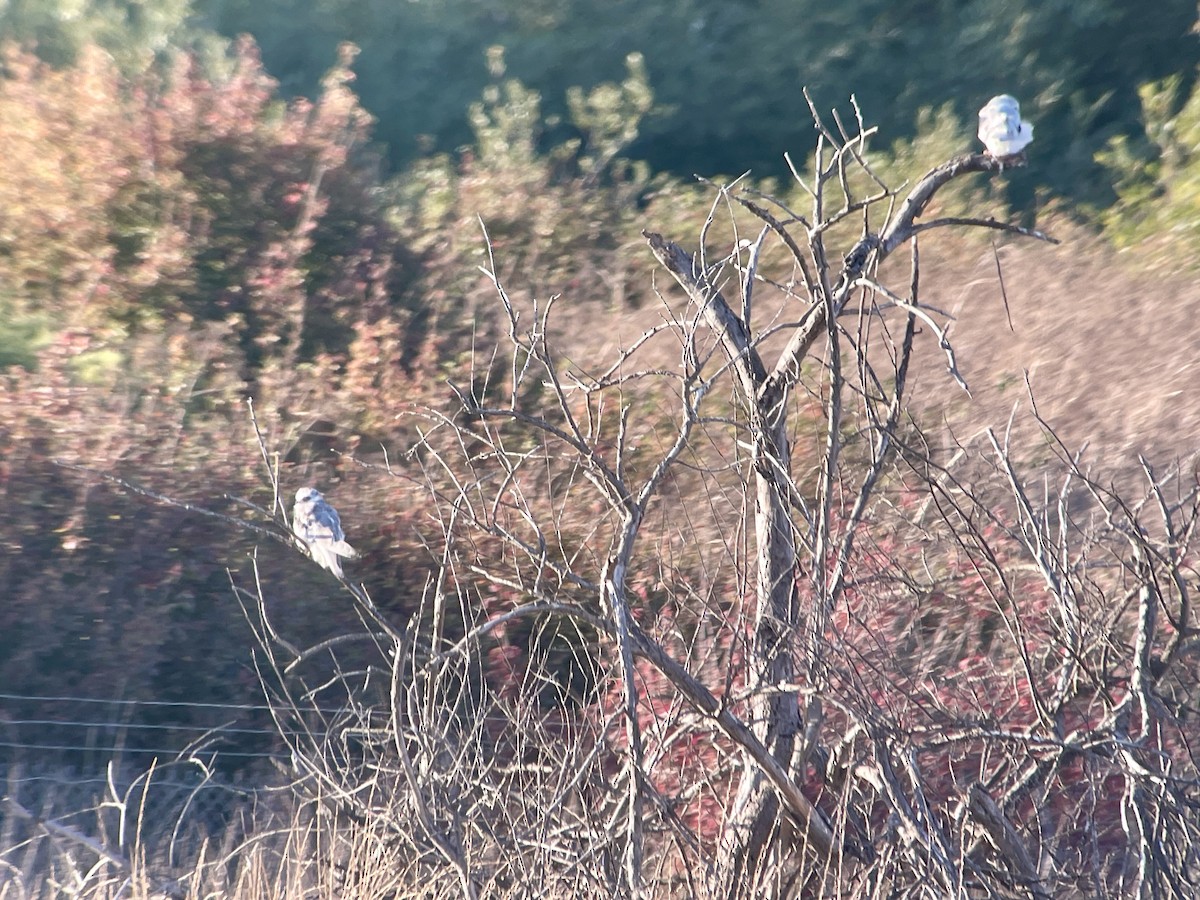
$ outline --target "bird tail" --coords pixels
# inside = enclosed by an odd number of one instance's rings
[[[353,559],[359,556],[358,552],[352,548],[344,539],[330,544],[329,549],[338,556],[348,559]]]
[[[338,555],[333,549],[332,545],[315,545],[310,548],[310,554],[313,560],[320,566],[331,572],[340,579],[344,578],[341,562]]]
[[[340,579],[344,578],[340,558],[353,559],[359,555],[345,540],[331,542],[316,542],[305,545],[309,555],[318,565],[331,572]]]

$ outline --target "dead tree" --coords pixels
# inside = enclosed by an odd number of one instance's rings
[[[617,522],[599,572],[587,577],[562,566],[556,577],[596,593],[598,611],[619,652],[627,734],[625,886],[632,895],[642,890],[644,777],[634,658],[645,657],[744,754],[744,763],[724,825],[718,868],[730,885],[761,888],[768,856],[808,845],[839,867],[843,856],[866,861],[870,848],[842,838],[799,788],[822,720],[822,637],[843,590],[856,522],[836,541],[830,525],[832,497],[839,478],[843,363],[838,322],[856,297],[880,298],[906,312],[905,333],[896,358],[895,381],[871,436],[875,444],[854,512],[860,517],[882,472],[893,459],[907,371],[918,320],[937,326],[919,307],[915,250],[909,297],[898,297],[874,280],[882,262],[923,231],[945,226],[982,227],[1045,239],[1040,233],[986,219],[919,220],[938,190],[955,178],[1001,170],[1001,162],[987,155],[964,156],[939,165],[922,178],[902,202],[876,178],[871,192],[858,197],[850,180],[874,179],[866,159],[867,130],[837,136],[814,113],[819,139],[811,188],[812,215],[797,215],[729,189],[720,192],[766,224],[739,271],[740,316],[718,286],[734,266],[736,254],[712,263],[655,233],[645,234],[651,252],[688,295],[696,317],[678,322],[685,350],[682,421],[674,444],[638,485],[624,463],[630,408],[620,409],[614,461],[605,459],[597,421],[582,421],[571,394],[591,399],[623,382],[616,370],[587,384],[575,373],[561,374],[548,339],[550,304],[527,332],[499,280],[495,285],[507,312],[514,351],[510,403],[495,406],[481,392],[459,391],[463,411],[473,422],[522,424],[561,446],[604,498]],[[754,526],[753,603],[745,688],[751,699],[747,718],[737,716],[640,628],[631,613],[630,571],[648,508],[700,425],[702,397],[728,372],[747,444]],[[789,393],[817,342],[824,342],[830,370],[826,444],[816,506],[806,522],[797,522],[797,487],[791,472]],[[772,365],[763,362],[764,344],[750,322],[760,255],[768,241],[779,241],[790,253],[800,285],[785,300],[803,309]],[[492,495],[490,512],[479,508],[475,482],[457,504],[474,524],[510,542],[538,568],[550,567],[547,534],[536,524],[528,540],[504,529],[495,513],[503,494]],[[484,445],[503,472],[504,490],[511,490],[522,472],[499,431],[464,439]],[[552,396],[553,415],[523,409],[520,393],[536,376]],[[839,261],[827,244],[833,231],[850,220],[861,221],[862,235]],[[711,375],[695,346],[700,327],[714,335],[726,362]],[[807,601],[802,603],[796,585],[801,577],[813,582]],[[892,206],[877,227],[871,225],[883,205]],[[797,543],[805,545],[808,562],[802,565]],[[798,683],[806,686],[809,700],[802,703]]]
[[[555,299],[520,310],[489,265],[508,338],[455,393],[455,409],[417,412],[423,431],[404,464],[382,466],[381,474],[425,485],[433,566],[424,608],[405,626],[388,622],[362,588],[352,589],[379,657],[352,675],[339,670],[323,683],[351,699],[344,722],[322,724],[323,739],[296,742],[307,801],[345,816],[382,849],[350,858],[390,858],[409,884],[469,897],[527,891],[666,896],[1112,896],[1181,889],[1200,872],[1197,772],[1184,713],[1196,694],[1183,673],[1196,645],[1187,553],[1198,516],[1194,485],[1175,492],[1146,465],[1148,495],[1139,504],[1117,498],[1063,451],[1064,483],[1038,500],[1002,440],[939,460],[908,416],[906,391],[919,330],[931,333],[960,381],[943,316],[920,301],[918,235],[939,228],[979,228],[1048,241],[1043,233],[986,218],[925,218],[937,194],[952,181],[1024,163],[968,154],[934,167],[902,195],[876,179],[866,158],[867,128],[829,130],[814,110],[818,139],[804,214],[733,184],[720,189],[696,251],[647,232],[648,249],[683,291],[683,305],[664,296],[662,318],[599,373],[568,363],[554,348]],[[283,686],[331,647],[289,648],[270,626],[259,603],[270,685]],[[710,252],[708,234],[721,208],[759,228],[757,237]],[[883,263],[907,246],[910,262],[902,288],[888,287]],[[283,717],[304,720],[304,696],[276,686]],[[666,396],[676,404],[669,424],[645,411]],[[656,342],[677,347],[676,369],[649,351]],[[819,413],[801,429],[799,394]],[[388,686],[370,702],[368,684]]]
[[[881,295],[909,311],[896,365],[894,388],[873,440],[878,441],[856,505],[856,514],[865,509],[880,472],[892,456],[919,309],[917,255],[913,251],[910,296],[896,298],[874,280],[881,263],[925,230],[946,226],[994,228],[1047,240],[1043,234],[988,219],[948,219],[918,222],[939,189],[958,176],[1002,170],[1002,162],[984,153],[952,159],[928,172],[874,232],[871,219],[876,206],[894,196],[881,181],[872,196],[855,196],[848,176],[854,169],[874,178],[864,156],[869,132],[861,127],[853,136],[828,130],[814,109],[819,138],[815,156],[811,216],[789,215],[785,224],[767,208],[739,195],[732,198],[754,213],[791,253],[800,278],[799,298],[806,306],[783,349],[768,369],[748,321],[740,317],[722,294],[711,271],[699,259],[658,234],[645,234],[653,254],[678,282],[714,334],[737,377],[733,380],[748,421],[753,471],[756,553],[753,661],[746,670],[755,696],[756,735],[793,780],[798,779],[813,748],[802,739],[818,727],[823,710],[817,693],[805,707],[796,690],[787,688],[801,678],[812,689],[819,689],[823,680],[819,662],[829,615],[841,596],[854,534],[853,521],[840,547],[833,546],[829,516],[839,463],[839,425],[842,387],[839,319],[857,294]],[[826,340],[831,377],[826,450],[815,520],[807,523],[812,565],[805,567],[813,583],[809,603],[800,604],[796,581],[803,576],[797,552],[799,528],[793,509],[794,484],[788,435],[787,397],[816,342]],[[722,843],[725,863],[736,883],[749,882],[776,844],[781,823],[777,790],[769,784],[757,762],[748,757]],[[849,217],[861,217],[863,234],[838,264],[826,241],[832,228]],[[805,838],[827,854],[835,851],[825,830],[806,810],[800,814]],[[742,309],[751,308],[755,283],[751,277],[743,283]],[[843,845],[856,857],[864,852]]]

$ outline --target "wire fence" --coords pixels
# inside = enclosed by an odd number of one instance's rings
[[[256,786],[246,786],[227,781],[194,767],[169,765],[152,771],[128,765],[105,772],[88,772],[76,769],[18,764],[0,767],[0,796],[39,818],[78,829],[94,836],[136,832],[148,840],[180,832],[201,836],[220,835],[241,812],[254,808],[262,791]],[[0,860],[39,833],[35,823],[10,817],[0,829]],[[11,811],[0,804],[0,821]]]
[[[97,700],[93,698],[0,694],[0,755],[18,762],[51,755],[78,760],[98,761],[135,759],[143,763],[202,753],[208,761],[221,760],[228,764],[246,764],[256,761],[283,760],[288,754],[279,734],[263,708],[246,704],[190,703]]]
[[[156,758],[162,761],[200,755],[208,762],[217,761],[236,766],[259,761],[282,761],[290,757],[285,741],[300,737],[319,741],[326,736],[322,727],[301,731],[279,726],[269,715],[271,707],[265,704],[190,702],[0,693],[0,755],[19,763],[52,755],[75,762],[81,760],[100,761],[132,759],[143,765]],[[335,715],[337,710],[313,709],[314,716]]]
[[[116,707],[175,707],[197,709],[204,708],[231,711],[270,711],[272,707],[266,704],[241,704],[176,701],[143,700],[116,698],[104,698],[73,696],[34,695],[0,693],[0,700],[17,701],[37,701],[79,704],[101,704]],[[325,712],[337,712],[330,709]]]
[[[257,802],[259,787],[276,780],[269,765],[290,762],[289,743],[298,739],[325,740],[325,728],[278,727],[267,704],[162,701],[0,692],[0,795],[43,817],[93,823],[89,830],[124,816],[135,816],[149,828],[175,828],[177,822],[211,835],[220,832],[237,812]],[[32,832],[11,825],[2,829],[8,846],[28,838]],[[313,711],[315,726],[337,710]]]
[[[252,823],[290,822],[293,781],[293,749],[302,754],[320,742],[361,740],[387,712],[348,702],[345,707],[256,703],[186,702],[0,692],[0,898],[6,897],[3,873],[43,871],[49,866],[48,829],[67,828],[86,839],[123,852],[130,833],[157,848],[199,848],[213,840],[236,843]]]
[[[300,704],[294,711],[281,705],[141,700],[53,695],[29,695],[0,692],[0,748],[18,760],[53,754],[103,760],[132,758],[141,762],[192,757],[235,767],[259,761],[287,762],[293,745],[319,743],[346,733],[345,725],[350,722],[352,731],[362,732],[364,724],[387,728],[388,710]],[[475,719],[493,719],[498,726],[508,724],[508,717],[477,712]],[[109,715],[85,712],[107,706]]]

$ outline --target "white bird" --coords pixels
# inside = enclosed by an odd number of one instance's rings
[[[994,97],[979,111],[979,126],[978,135],[991,156],[1001,159],[1020,153],[1033,140],[1033,125],[1021,120],[1018,100],[1007,94]]]
[[[358,554],[346,541],[337,511],[327,503],[322,494],[312,487],[302,487],[296,491],[292,527],[297,538],[306,545],[313,560],[339,578],[343,578],[340,558],[354,558]]]

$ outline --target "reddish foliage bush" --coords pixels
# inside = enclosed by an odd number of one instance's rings
[[[6,173],[0,181],[0,310],[31,325],[21,344],[0,348],[0,356],[25,362],[0,375],[0,488],[12,513],[0,527],[7,598],[2,612],[0,677],[14,692],[189,700],[246,700],[258,687],[247,666],[245,631],[224,567],[247,570],[255,534],[238,532],[236,519],[272,526],[231,497],[271,504],[245,400],[252,397],[287,488],[356,477],[332,452],[395,433],[395,411],[426,392],[422,339],[406,292],[418,273],[379,203],[377,163],[368,145],[370,120],[349,88],[351,51],[346,49],[315,100],[282,104],[248,40],[239,44],[226,77],[207,77],[186,54],[165,69],[128,79],[99,50],[88,49],[71,69],[55,70],[13,47],[6,48],[0,91],[0,143],[6,147]],[[402,484],[338,500],[357,544],[369,552],[373,541],[354,527],[363,520],[381,523],[376,540],[394,542],[376,561],[389,602],[403,606],[420,557]],[[349,610],[317,615],[331,590],[300,556],[269,541],[259,558],[299,635],[350,620]],[[230,517],[226,522],[152,501],[103,480],[111,476]]]

